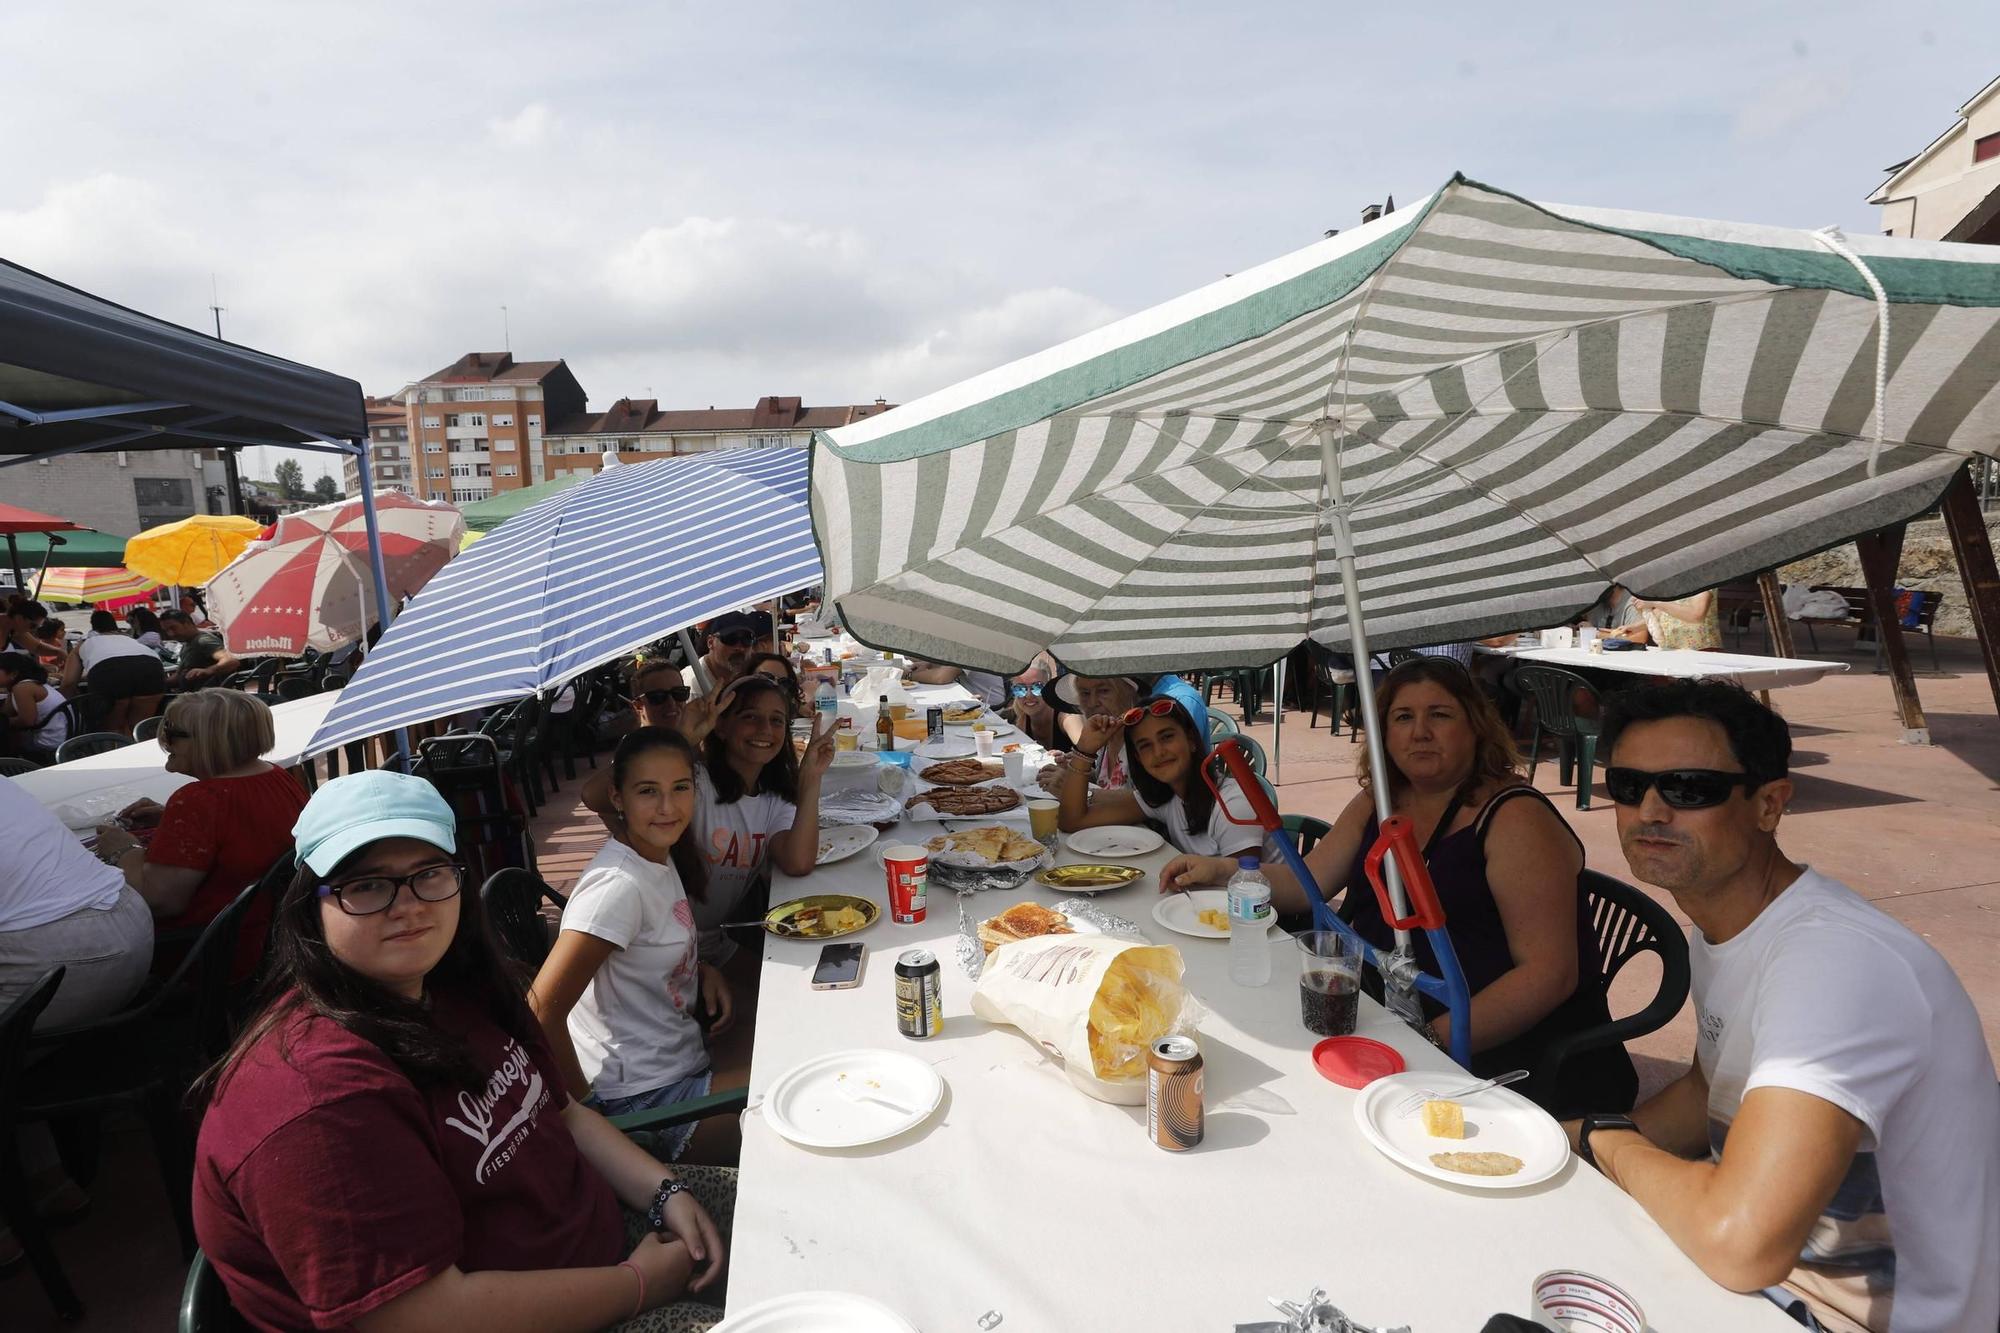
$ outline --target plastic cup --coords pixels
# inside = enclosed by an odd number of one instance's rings
[[[1313,930],[1297,935],[1300,963],[1299,983],[1302,1021],[1309,1031],[1323,1037],[1353,1035],[1357,1019],[1362,958],[1358,940],[1333,930]]]
[[[1003,767],[1008,784],[1018,785],[1024,781],[1026,773],[1026,757],[1021,751],[1014,751],[1003,756]]]
[[[1052,800],[1029,800],[1027,805],[1032,835],[1037,839],[1047,843],[1058,834],[1059,802]]]
[[[841,729],[836,731],[834,737],[836,750],[846,752],[857,751],[859,744],[859,738],[857,733],[851,729]]]
[[[975,733],[974,739],[977,755],[982,758],[991,757],[993,753],[995,737],[991,731],[980,731]]]

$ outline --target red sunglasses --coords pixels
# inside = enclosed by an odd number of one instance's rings
[[[1130,708],[1120,717],[1121,724],[1128,727],[1136,724],[1149,714],[1155,717],[1165,717],[1172,713],[1175,701],[1168,697],[1155,698],[1151,703]]]

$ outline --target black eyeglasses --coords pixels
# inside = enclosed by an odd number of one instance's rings
[[[1648,791],[1656,788],[1667,805],[1676,809],[1702,809],[1724,804],[1738,785],[1754,791],[1764,780],[1748,773],[1700,769],[1681,769],[1653,772],[1614,766],[1605,772],[1606,789],[1615,804],[1630,806],[1642,804]]]
[[[162,726],[157,735],[157,740],[163,747],[190,738],[191,733],[178,729]]]
[[[669,701],[679,704],[687,704],[693,692],[690,687],[682,686],[674,688],[647,690],[635,697],[635,702],[643,700],[650,707],[661,707]]]
[[[753,632],[745,630],[735,630],[713,636],[726,645],[732,647],[748,647],[757,641],[757,635]]]
[[[1034,697],[1039,698],[1043,695],[1044,688],[1043,684],[1036,684],[1016,683],[1011,686],[1011,693],[1014,698]]]
[[[453,898],[460,892],[464,868],[454,863],[442,863],[424,867],[406,876],[361,877],[338,884],[323,883],[318,886],[317,897],[332,896],[346,914],[359,916],[377,914],[390,909],[402,887],[407,885],[415,899],[426,902],[441,902]]]

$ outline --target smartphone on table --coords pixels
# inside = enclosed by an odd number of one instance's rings
[[[848,989],[859,986],[866,946],[860,943],[831,943],[823,946],[811,980],[812,989],[819,990]]]

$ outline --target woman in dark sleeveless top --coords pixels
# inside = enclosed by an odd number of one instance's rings
[[[1536,1069],[1543,1050],[1560,1036],[1610,1021],[1582,886],[1583,846],[1547,799],[1524,782],[1512,737],[1470,674],[1449,659],[1420,658],[1392,670],[1378,693],[1379,726],[1387,748],[1392,807],[1414,824],[1473,998],[1472,1072],[1484,1077],[1516,1068]],[[1363,857],[1376,838],[1377,822],[1364,768],[1364,787],[1306,859],[1327,898],[1347,889],[1341,912],[1372,945],[1387,949],[1394,941],[1362,869]],[[1592,1109],[1629,1108],[1636,1093],[1637,1076],[1623,1048],[1614,1045],[1567,1060],[1557,1088],[1524,1084],[1517,1088],[1560,1116]],[[1280,867],[1268,867],[1280,911],[1304,907],[1304,893]],[[1435,974],[1436,960],[1423,932],[1413,932],[1412,947],[1420,967]],[[1426,999],[1426,1011],[1441,1039],[1448,1036],[1450,1017]]]

